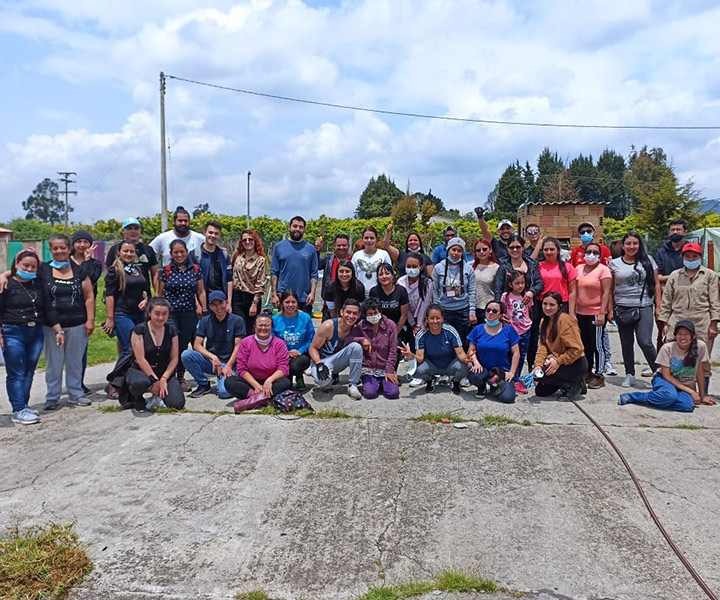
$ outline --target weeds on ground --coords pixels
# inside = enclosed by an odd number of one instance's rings
[[[448,420],[451,422],[464,422],[468,420],[457,415],[450,413],[426,413],[418,417],[411,419],[415,422],[427,422],[435,424],[440,423],[444,419]]]
[[[487,592],[504,591],[492,580],[479,578],[464,573],[447,570],[442,572],[431,581],[412,582],[390,586],[374,587],[369,589],[359,600],[401,600],[412,597],[427,594],[435,590],[447,592]]]
[[[85,576],[92,570],[93,566],[85,551],[86,545],[80,543],[73,529],[74,524],[63,525],[52,523],[45,527],[35,527],[24,530],[11,527],[5,537],[0,538],[0,597],[9,600],[35,600],[43,598],[64,599],[73,586],[79,584]]]
[[[235,596],[236,600],[272,600],[265,591],[259,590],[254,590],[249,592],[239,593]]]
[[[110,405],[106,406],[101,406],[99,409],[100,412],[105,413],[110,413],[121,412],[125,409],[122,406],[118,405]]]
[[[427,413],[412,419],[415,422],[428,422],[434,424],[441,423],[443,419],[447,420],[453,423],[470,422],[476,423],[481,426],[486,427],[510,425],[515,425],[532,426],[532,424],[528,419],[521,422],[515,420],[507,417],[496,415],[486,415],[479,419],[469,419],[450,413]]]

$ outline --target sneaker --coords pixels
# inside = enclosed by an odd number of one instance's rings
[[[426,382],[426,390],[425,388],[426,393],[433,392],[435,389],[435,382],[434,378],[432,378]]]
[[[607,362],[605,366],[604,371],[605,374],[611,376],[617,376],[618,373],[612,364],[612,363]]]
[[[454,381],[453,381],[451,387],[452,394],[459,395],[463,392],[462,391],[460,382]]]
[[[57,409],[58,407],[58,401],[51,400],[47,400],[49,401],[46,401],[43,407],[43,411],[52,411]]]
[[[85,394],[89,394],[91,393],[91,389],[86,385],[83,383],[82,382],[81,387],[82,389]]]
[[[38,414],[39,416],[39,411],[30,407],[31,406],[26,406],[26,407],[24,410],[28,411],[37,416]]]
[[[583,386],[579,384],[575,384],[569,388],[564,394],[566,399],[565,401],[571,402],[577,400],[579,396],[583,394]]]
[[[415,388],[420,387],[425,383],[422,379],[416,378],[412,378],[409,383],[409,387],[411,388]]]
[[[594,375],[590,380],[586,382],[587,388],[592,389],[598,389],[604,387],[605,383],[604,376],[600,375]]]
[[[146,410],[151,410],[155,408],[165,408],[166,406],[163,400],[157,395],[153,395],[146,403]]]
[[[468,387],[471,385],[467,377],[464,377],[460,382],[460,386],[464,387]]]
[[[643,377],[652,377],[654,373],[652,369],[649,367],[644,367],[641,373],[642,378]]]
[[[632,402],[631,395],[632,394],[626,393],[619,395],[618,404],[621,405],[626,405],[631,403]]]
[[[338,384],[339,380],[339,374],[337,373],[333,373],[332,376],[332,385],[334,385]]]
[[[211,392],[211,386],[209,382],[202,384],[198,384],[195,390],[190,393],[190,398],[198,398],[203,396]]]
[[[485,399],[486,397],[486,390],[484,389],[478,388],[476,392],[475,393],[475,398],[480,399]]]
[[[524,386],[522,382],[519,381],[514,383],[515,390],[517,394],[526,394],[528,391],[526,387]]]
[[[444,375],[439,377],[438,381],[438,385],[450,385],[450,377],[446,375]]]
[[[362,395],[358,388],[355,384],[349,384],[347,388],[347,394],[352,398],[355,400],[360,400],[362,397]]]
[[[621,386],[626,388],[633,387],[635,384],[635,376],[631,374],[627,374],[625,378],[621,384]]]
[[[109,383],[105,386],[104,391],[106,392],[108,399],[119,399],[119,389],[115,386]]]
[[[92,403],[90,399],[85,396],[82,396],[77,398],[68,398],[68,404],[72,405],[81,406],[90,406]]]
[[[27,408],[13,413],[11,420],[14,423],[25,425],[29,425],[39,423],[39,419],[37,415],[30,411]]]

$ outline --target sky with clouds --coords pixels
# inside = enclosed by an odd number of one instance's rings
[[[21,204],[38,182],[61,171],[78,172],[75,221],[155,214],[160,206],[159,72],[223,86],[347,105],[467,118],[606,125],[720,125],[720,4],[702,0],[625,2],[433,0],[361,0],[334,2],[290,0],[204,1],[176,0],[5,0],[0,3],[0,205],[4,221],[24,215]],[[431,191],[464,213],[484,201],[507,165],[516,160],[533,162],[546,145],[564,157],[601,153],[608,146],[627,156],[632,146],[663,146],[682,181],[692,178],[705,198],[720,198],[720,131],[670,131],[539,128],[415,119],[291,103],[167,80],[168,206],[208,203],[215,212],[245,214],[247,171],[251,171],[251,213],[282,217],[350,216],[369,178],[385,171],[403,190],[409,180],[412,191]]]

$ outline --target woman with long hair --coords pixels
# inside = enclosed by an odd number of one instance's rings
[[[638,233],[629,232],[622,239],[622,253],[620,257],[611,260],[610,267],[614,277],[613,295],[615,323],[617,323],[626,375],[621,387],[631,387],[635,384],[634,343],[636,339],[648,364],[648,373],[655,372],[657,352],[652,340],[654,317],[653,302],[659,311],[661,296],[661,288],[658,278],[658,269],[654,259],[647,254],[642,237]]]
[[[406,274],[398,279],[397,285],[405,288],[408,295],[408,305],[407,320],[402,331],[398,331],[398,340],[409,344],[413,352],[415,348],[415,337],[423,323],[428,306],[432,303],[432,279],[427,275],[425,266],[420,255],[412,252],[406,259]]]
[[[539,296],[541,300],[550,292],[556,292],[561,296],[563,309],[567,308],[567,312],[574,318],[575,312],[577,285],[577,269],[570,263],[561,259],[561,248],[558,238],[548,237],[543,241],[542,249],[544,260],[539,262],[538,267],[539,273],[543,281],[543,290]]]
[[[573,401],[586,392],[584,377],[587,372],[587,361],[584,354],[584,348],[576,320],[568,314],[562,311],[563,299],[559,292],[551,291],[544,295],[542,305],[544,315],[540,327],[540,339],[533,369],[536,380],[536,396],[541,397],[548,396],[560,390],[559,401]]]
[[[478,323],[483,323],[485,318],[485,307],[489,301],[494,300],[495,281],[499,265],[495,260],[492,251],[492,244],[487,240],[481,238],[475,242],[473,247],[474,259],[472,266],[475,272],[476,290],[476,312]]]
[[[146,320],[132,328],[131,343],[133,354],[133,362],[129,367],[125,375],[125,382],[129,391],[129,402],[123,407],[143,411],[155,407],[168,407],[180,410],[185,406],[185,397],[179,380],[174,376],[179,359],[179,345],[178,332],[170,321],[171,305],[165,298],[155,297],[148,301],[146,309]],[[153,396],[146,402],[142,395],[148,391]]]
[[[710,371],[710,358],[707,345],[697,338],[694,324],[688,320],[681,320],[674,326],[674,341],[664,344],[657,356],[656,363],[659,369],[652,378],[652,392],[637,392],[620,394],[618,404],[623,405],[634,403],[647,404],[656,408],[685,412],[692,412],[697,404],[713,405],[717,402],[707,394],[705,373]]]
[[[185,242],[179,239],[170,242],[171,262],[163,267],[158,288],[158,295],[163,296],[168,300],[171,306],[171,319],[178,332],[180,354],[193,341],[198,316],[207,311],[206,296],[202,276],[198,265],[190,260]],[[181,361],[177,361],[176,375],[184,392],[189,390],[188,386],[184,378],[185,368]]]
[[[285,342],[289,355],[289,376],[292,382],[292,377],[296,377],[296,389],[301,390],[305,388],[303,373],[310,365],[311,361],[308,352],[311,343],[314,337],[314,328],[311,317],[306,312],[298,310],[299,302],[297,293],[292,288],[287,288],[280,294],[280,313],[273,315],[273,334]]]
[[[247,229],[242,232],[236,249],[232,256],[233,283],[230,287],[230,295],[229,302],[232,312],[240,315],[244,318],[247,332],[254,330],[254,321],[261,308],[262,299],[267,282],[267,262],[262,242],[257,232]]]
[[[370,290],[369,296],[377,298],[379,302],[381,314],[395,323],[398,332],[404,327],[407,320],[409,300],[407,290],[402,286],[396,285],[395,276],[392,266],[388,264],[381,264],[378,268],[377,272],[378,284]]]
[[[405,249],[402,250],[392,245],[391,240],[391,233],[395,224],[391,221],[388,225],[383,240],[383,247],[388,253],[392,261],[396,262],[397,272],[400,277],[406,275],[406,263],[407,259],[410,254],[417,254],[420,258],[425,268],[432,272],[432,259],[425,253],[420,235],[414,232],[409,233],[406,238]]]
[[[362,237],[363,249],[358,251],[353,254],[352,260],[358,279],[365,289],[365,298],[369,295],[370,290],[377,284],[377,269],[381,263],[393,264],[389,255],[385,250],[377,248],[378,235],[376,228],[369,226],[363,230]]]
[[[577,267],[578,272],[576,306],[575,311],[588,363],[588,372],[586,376],[587,388],[596,389],[605,386],[603,371],[606,360],[603,341],[606,320],[612,320],[611,292],[612,282],[612,275],[608,267],[601,263],[602,248],[599,243],[590,241],[584,249],[584,262]]]
[[[13,411],[12,422],[25,425],[39,423],[39,418],[36,411],[29,408],[30,392],[38,360],[42,350],[44,334],[42,325],[45,320],[45,307],[42,287],[36,276],[40,262],[36,252],[33,248],[22,250],[15,256],[6,288],[0,295],[0,346],[3,351],[6,367],[6,389]],[[60,331],[60,325],[55,325],[56,331]]]
[[[336,277],[329,287],[329,295],[326,301],[331,318],[338,318],[342,307],[348,298],[352,298],[361,303],[365,300],[365,287],[357,280],[354,265],[350,260],[341,259],[338,262]]]

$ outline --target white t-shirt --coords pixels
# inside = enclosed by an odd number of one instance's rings
[[[365,289],[365,296],[368,297],[370,289],[377,285],[377,269],[381,263],[393,264],[387,252],[381,249],[377,249],[375,253],[370,255],[363,250],[358,251],[353,254],[352,262],[356,272],[356,277],[363,285]]]
[[[190,231],[186,237],[179,237],[172,228],[171,230],[162,233],[150,242],[150,245],[156,253],[158,260],[164,266],[170,263],[171,259],[170,250],[170,245],[174,240],[179,239],[186,243],[189,254],[195,254],[195,262],[199,263],[200,246],[205,242],[205,235],[192,231]]]

